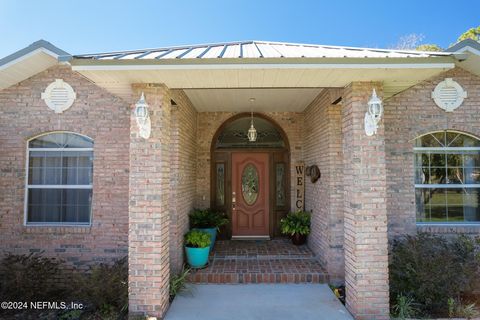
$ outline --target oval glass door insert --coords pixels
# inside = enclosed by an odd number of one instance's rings
[[[244,169],[242,175],[242,191],[243,197],[247,205],[253,205],[257,199],[258,195],[259,179],[257,170],[255,166],[249,163]]]

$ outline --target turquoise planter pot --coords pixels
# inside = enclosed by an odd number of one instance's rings
[[[210,235],[211,240],[210,249],[213,249],[214,244],[216,240],[217,230],[216,228],[195,228],[192,230],[197,230],[209,233]]]
[[[185,247],[185,248],[187,259],[188,264],[193,268],[200,268],[204,267],[207,263],[210,250],[210,247],[200,248],[195,248]]]

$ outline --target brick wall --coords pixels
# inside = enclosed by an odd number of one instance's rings
[[[210,175],[211,145],[213,137],[217,130],[224,122],[236,113],[230,112],[201,112],[198,114],[197,153],[197,159],[196,198],[195,205],[201,208],[210,207]],[[291,166],[290,171],[292,184],[291,187],[292,200],[294,196],[293,187],[294,165],[299,161],[303,161],[302,139],[303,113],[284,112],[263,113],[274,120],[285,132],[289,141],[290,147],[290,158]],[[293,207],[293,199],[291,203]]]
[[[314,184],[306,176],[305,189],[306,210],[312,211],[312,222],[308,245],[320,259],[327,270],[332,281],[344,279],[343,225],[343,164],[341,114],[342,110],[342,105],[332,105],[333,97],[337,90],[325,90],[304,110],[304,157],[306,166],[317,165],[322,175],[320,179]]]
[[[58,257],[78,266],[82,266],[94,262],[107,262],[125,256],[127,251],[128,215],[129,121],[129,107],[127,103],[89,82],[66,66],[57,66],[40,73],[16,85],[0,91],[0,161],[0,253],[5,252],[25,253],[44,250],[46,255]],[[55,130],[63,130],[75,132],[91,137],[94,141],[94,166],[92,216],[92,227],[24,227],[24,201],[26,154],[27,140],[33,136]],[[72,107],[61,114],[56,114],[48,108],[40,95],[54,79],[62,79],[71,85],[77,94],[77,98]]]
[[[377,93],[382,97],[382,86],[377,83],[353,82],[345,88],[342,103],[342,116],[344,179],[344,239],[345,261],[346,305],[356,319],[389,319],[388,251],[386,193],[387,186],[385,177],[386,173],[385,138],[383,124],[379,125],[378,134],[370,137],[365,135],[364,126],[364,117],[366,110],[366,104],[370,97],[373,87],[377,88]]]
[[[414,189],[414,161],[413,154],[414,138],[429,132],[450,129],[467,132],[480,138],[480,78],[460,68],[456,68],[425,81],[385,101],[385,113],[384,118],[387,167],[387,205],[389,228],[389,236],[394,237],[406,233],[415,233],[416,229],[415,198]],[[452,78],[460,84],[468,94],[462,105],[453,112],[448,113],[438,107],[431,97],[431,93],[439,82],[446,78]],[[418,230],[439,233],[453,233],[457,232],[480,233],[480,227],[456,228],[449,226],[437,226],[433,227],[419,227]]]
[[[188,220],[188,215],[192,210],[194,205],[196,186],[197,164],[196,153],[197,155],[197,112],[187,97],[182,90],[171,90],[171,98],[175,101],[176,105],[172,105],[171,116],[171,174],[170,187],[171,191],[170,206],[170,260],[172,272],[176,273],[181,269],[183,262],[183,236],[188,230],[189,225]]]
[[[147,139],[141,138],[138,134],[139,130],[133,112],[131,112],[130,123],[130,164],[129,187],[129,230],[128,234],[129,280],[129,313],[134,314],[147,314],[151,316],[162,317],[169,306],[170,248],[170,193],[171,155],[170,134],[171,114],[170,91],[164,85],[156,84],[133,84],[133,102],[144,92],[149,108],[152,129],[151,136]]]

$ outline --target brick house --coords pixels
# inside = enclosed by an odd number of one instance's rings
[[[279,234],[279,220],[289,211],[304,209],[312,212],[312,231],[307,243],[332,280],[346,281],[348,310],[358,319],[387,319],[389,314],[388,241],[396,236],[418,232],[479,234],[480,230],[480,44],[470,40],[460,42],[446,52],[420,52],[249,41],[72,56],[43,40],[0,60],[0,251],[20,253],[42,251],[80,267],[99,262],[108,262],[129,254],[129,310],[162,317],[169,305],[168,284],[170,274],[178,271],[183,263],[183,235],[188,229],[188,213],[195,207],[213,207],[225,211],[232,220],[224,235],[229,239],[276,238]],[[231,200],[249,202],[240,196],[245,162],[259,175],[258,198],[263,199],[256,215],[236,209]],[[379,118],[367,111],[374,89],[383,102],[383,112]],[[297,171],[317,165],[322,177],[314,183]],[[150,116],[140,122],[135,111],[143,92]],[[259,136],[254,143],[246,138],[252,120]]]

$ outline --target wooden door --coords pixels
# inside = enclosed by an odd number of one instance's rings
[[[232,155],[232,237],[269,237],[269,188],[270,183],[269,176],[269,153],[253,153],[234,152]]]

